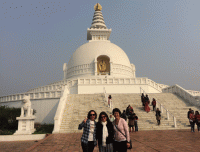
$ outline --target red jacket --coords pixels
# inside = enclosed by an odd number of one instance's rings
[[[156,100],[152,101],[152,105],[155,106],[156,106],[156,101],[154,101]]]
[[[190,113],[189,118],[194,121],[195,119],[195,118],[194,114]]]

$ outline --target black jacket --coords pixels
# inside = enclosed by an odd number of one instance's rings
[[[108,136],[106,140],[106,144],[114,143],[113,142],[114,135],[114,131],[113,124],[111,122],[107,122],[107,126],[106,124],[108,132]],[[98,141],[98,145],[102,145],[102,141],[103,131],[103,126],[99,121],[96,126],[96,138]]]

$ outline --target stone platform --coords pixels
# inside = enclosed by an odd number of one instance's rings
[[[146,152],[144,151],[153,152],[170,152],[168,151],[178,152],[189,151],[198,152],[200,148],[200,132],[196,131],[195,133],[191,133],[189,129],[186,129],[182,130],[173,130],[141,131],[135,133],[135,132],[131,133],[131,139],[133,143],[133,149],[127,151],[132,152]],[[80,152],[82,151],[81,147],[80,140],[82,133],[70,133],[66,134],[62,133],[64,134],[53,134],[40,141],[36,142],[32,141],[16,142],[1,142],[0,145],[0,151],[3,152],[14,151],[39,152],[53,152],[57,151],[68,152]],[[97,152],[99,148],[95,148],[94,152]]]

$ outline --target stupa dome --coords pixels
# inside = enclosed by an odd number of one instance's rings
[[[109,41],[91,41],[89,42],[84,44],[77,49],[73,54],[70,59],[68,63],[68,71],[69,69],[67,76],[69,78],[71,74],[69,73],[77,69],[76,67],[84,68],[84,66],[91,65],[93,70],[89,72],[91,72],[90,76],[94,75],[94,65],[95,59],[96,61],[99,56],[105,56],[109,57],[110,61],[113,65],[113,68],[116,68],[115,71],[117,74],[117,77],[131,77],[132,73],[132,70],[130,62],[128,57],[124,51],[118,46],[114,44]],[[127,73],[127,75],[124,73],[118,73],[122,67],[131,72],[129,73]],[[117,73],[117,68],[119,70]]]

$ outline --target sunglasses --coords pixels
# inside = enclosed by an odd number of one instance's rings
[[[106,118],[106,116],[102,116],[101,119],[104,118]]]
[[[95,116],[95,114],[90,114],[90,116]]]

